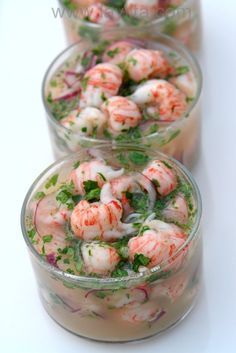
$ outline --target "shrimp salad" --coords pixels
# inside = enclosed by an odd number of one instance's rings
[[[104,0],[100,1],[96,0],[87,1],[83,0],[61,0],[61,6],[60,13],[64,20],[65,28],[68,40],[71,44],[85,38],[95,42],[100,38],[106,38],[108,31],[132,31],[140,27],[147,38],[157,33],[163,33],[172,36],[176,38],[186,45],[192,50],[198,50],[201,34],[201,21],[200,0]]]
[[[150,336],[179,320],[191,307],[198,291],[200,260],[199,238],[189,241],[196,220],[198,207],[192,184],[173,162],[162,155],[157,158],[141,149],[126,149],[120,148],[116,151],[87,150],[82,159],[79,156],[48,175],[33,193],[25,222],[30,246],[51,270],[41,268],[37,261],[33,261],[39,284],[41,298],[50,315],[68,329],[84,336],[97,339],[122,341]],[[60,278],[49,273],[59,270],[64,275]],[[67,275],[80,279],[75,283],[66,278]]]
[[[48,111],[58,130],[58,143],[70,151],[77,151],[80,146],[97,141],[102,142],[109,140],[120,142],[135,142],[162,148],[169,148],[171,143],[182,136],[181,141],[188,141],[188,137],[180,135],[187,123],[186,120],[193,120],[189,114],[198,99],[198,90],[197,79],[191,67],[175,52],[157,46],[153,43],[145,43],[139,40],[128,39],[111,43],[107,41],[102,42],[97,46],[81,52],[76,51],[52,74],[45,87],[45,102]],[[176,148],[170,147],[173,151],[163,151],[181,160],[184,149],[183,144],[178,141]],[[194,146],[185,146],[188,151],[194,150]],[[198,128],[193,129],[197,135]],[[191,143],[196,140],[193,136]]]
[[[163,16],[176,9],[183,4],[185,0],[113,0],[94,0],[90,1],[78,0],[67,0],[63,2],[64,7],[71,11],[76,11],[77,16],[83,20],[92,23],[102,25],[109,28],[118,25],[128,24],[129,25],[138,25],[143,22],[147,22],[156,18]]]

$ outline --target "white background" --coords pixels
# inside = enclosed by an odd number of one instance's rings
[[[0,121],[1,164],[2,168],[0,185],[1,229],[0,258],[1,263],[0,296],[0,352],[34,353],[89,352],[129,352],[196,353],[236,353],[236,234],[235,230],[236,214],[235,200],[236,168],[236,49],[235,41],[236,33],[236,0],[203,0],[204,38],[204,45],[202,62],[204,75],[202,155],[199,164],[194,173],[202,193],[204,205],[204,286],[198,305],[185,321],[173,330],[149,341],[122,345],[101,344],[87,341],[68,333],[55,324],[42,309],[37,293],[34,277],[20,230],[20,211],[24,196],[31,183],[44,168],[53,161],[40,93],[42,77],[49,63],[65,46],[63,29],[60,21],[53,18],[51,7],[57,5],[56,1],[50,0],[33,1],[29,0],[0,0],[0,100],[1,104]]]

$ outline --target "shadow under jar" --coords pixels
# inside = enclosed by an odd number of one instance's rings
[[[31,187],[25,199],[22,210],[22,232],[27,245],[38,285],[39,293],[44,307],[50,316],[63,327],[76,334],[88,338],[101,341],[120,342],[143,339],[157,334],[171,327],[183,319],[195,304],[201,280],[202,242],[200,229],[201,211],[201,200],[198,188],[188,171],[176,161],[162,154],[149,149],[138,148],[127,145],[114,147],[108,145],[93,149],[84,149],[57,162],[41,174]],[[91,210],[95,207],[108,207],[112,202],[122,206],[123,214],[118,223],[111,229],[106,228],[106,212],[97,215],[95,222],[89,223],[89,211],[83,227],[75,227],[74,211],[80,208],[80,214],[84,211],[82,206],[87,202]],[[112,193],[113,200],[109,201],[109,189]],[[100,197],[96,190],[92,187],[100,188]],[[98,224],[100,231],[93,233]],[[125,203],[124,194],[129,204]]]
[[[112,140],[113,144],[130,143],[148,146],[161,151],[175,158],[189,168],[193,166],[199,154],[201,114],[199,101],[202,87],[202,75],[198,64],[192,55],[175,40],[167,36],[160,35],[157,41],[147,41],[143,39],[141,33],[137,32],[133,38],[124,37],[117,33],[115,37],[93,44],[87,41],[83,41],[70,47],[60,54],[53,62],[46,73],[43,83],[42,95],[51,135],[51,140],[55,158],[77,151],[82,147],[92,147]]]
[[[106,37],[107,31],[111,31],[119,29],[130,33],[138,27],[145,33],[146,38],[149,39],[149,35],[160,32],[174,37],[179,40],[193,51],[198,51],[200,46],[201,36],[201,17],[200,0],[145,0],[141,1],[131,0],[118,1],[114,0],[93,1],[75,0],[68,1],[60,0],[61,14],[64,24],[68,43],[71,44],[83,39],[88,39],[92,41],[97,41],[98,39]]]

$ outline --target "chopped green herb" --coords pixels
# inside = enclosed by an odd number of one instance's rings
[[[118,53],[119,55],[120,49],[118,47],[113,50],[110,50],[106,53],[109,57],[114,58]]]
[[[76,169],[80,166],[80,161],[78,161],[74,163],[73,168]]]
[[[71,269],[69,268],[65,271],[70,274],[75,275],[75,272]]]
[[[104,52],[106,48],[110,43],[109,41],[102,41],[101,43],[92,49],[93,54],[97,56],[101,56]]]
[[[146,266],[150,263],[150,259],[142,254],[135,254],[134,258],[133,267],[134,272],[138,272],[140,266]]]
[[[45,185],[45,188],[48,189],[53,186],[55,186],[58,180],[59,175],[57,174],[54,175],[49,179]]]
[[[97,182],[96,181],[88,180],[89,181],[84,181],[83,186],[84,184],[85,193],[86,191],[85,199],[88,201],[96,200],[100,200],[100,196],[101,190],[99,187]]]
[[[67,258],[63,260],[63,263],[66,264],[70,264],[70,260]]]
[[[190,70],[188,66],[183,66],[176,68],[176,72],[178,75],[182,75],[189,72]]]
[[[87,67],[91,60],[91,55],[90,57],[88,56],[84,56],[81,61],[81,64],[83,67]]]
[[[96,29],[90,28],[86,25],[87,26],[80,26],[79,29],[79,35],[80,37],[88,39],[94,42],[97,42],[99,39],[99,33]]]
[[[82,132],[86,133],[87,131],[87,127],[83,127],[81,130]]]
[[[165,34],[172,35],[174,34],[177,28],[177,24],[176,21],[170,18],[166,19],[163,31]]]
[[[127,270],[122,269],[118,268],[111,273],[111,277],[124,277],[128,276],[128,274]]]
[[[52,87],[56,87],[57,85],[57,81],[54,80],[50,82],[50,86]]]
[[[129,153],[129,158],[132,163],[136,165],[142,165],[146,164],[149,160],[149,157],[143,152],[141,152],[133,151]]]
[[[63,5],[68,9],[72,11],[76,10],[77,8],[76,4],[72,2],[74,1],[70,0],[63,0]]]
[[[148,195],[140,192],[133,192],[135,193],[126,192],[126,196],[129,201],[130,201],[131,207],[133,207],[136,212],[144,212],[148,210],[149,202],[149,200]]]
[[[168,161],[163,160],[161,161],[167,168],[172,169],[174,168],[167,162]]]
[[[83,91],[85,91],[86,90],[89,79],[89,77],[83,77],[83,79],[81,81],[81,86]]]
[[[43,243],[45,244],[46,243],[50,243],[52,241],[53,237],[52,235],[46,235],[42,237]]]
[[[44,198],[46,196],[44,192],[37,192],[35,196],[35,197],[36,200],[40,200]]]
[[[27,232],[29,238],[32,244],[35,244],[36,242],[34,239],[36,234],[36,230],[33,228]]]

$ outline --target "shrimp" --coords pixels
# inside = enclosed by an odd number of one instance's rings
[[[174,199],[169,202],[163,212],[163,215],[166,220],[172,222],[177,222],[181,224],[186,224],[188,220],[189,211],[187,202],[183,194],[178,194]]]
[[[97,135],[97,136],[101,135],[104,129],[107,120],[105,114],[102,113],[99,109],[91,107],[88,107],[81,110],[82,111],[77,110],[73,110],[70,114],[70,115],[60,121],[62,125],[68,129],[69,129],[75,133],[79,133],[82,136],[91,136],[95,130]]]
[[[178,298],[182,296],[187,287],[189,283],[188,277],[187,279],[185,275],[184,275],[180,275],[182,276],[175,277],[172,279],[164,281],[160,284],[152,288],[150,296],[150,298],[155,300],[160,297],[162,296],[167,297],[172,301],[170,302],[175,302]]]
[[[166,77],[173,70],[161,51],[157,51],[145,49],[135,49],[130,51],[126,57],[125,62],[125,67],[130,77],[133,81],[138,82],[153,77]]]
[[[126,0],[125,9],[127,14],[130,16],[141,19],[152,19],[156,17],[158,13],[159,9],[159,0],[138,0],[140,1],[134,0]]]
[[[189,98],[194,98],[196,94],[197,90],[197,82],[192,72],[187,72],[189,73],[186,73],[170,79],[170,82],[173,84],[180,90]]]
[[[153,220],[144,224],[151,229],[145,231],[142,236],[139,236],[131,238],[128,243],[130,260],[133,262],[136,254],[142,254],[147,257],[148,257],[150,261],[147,267],[151,268],[166,261],[173,256],[176,251],[184,244],[186,240],[186,236],[181,229],[174,225],[159,221]]]
[[[141,286],[139,287],[130,289],[122,290],[117,291],[109,295],[104,298],[104,302],[108,304],[110,308],[121,308],[129,304],[138,303],[144,303],[148,300],[149,292],[150,292],[148,287],[146,286]]]
[[[139,107],[147,108],[146,113],[151,117],[156,116],[161,121],[170,122],[178,120],[186,111],[187,107],[186,95],[178,89],[172,84],[167,81],[163,80],[159,80],[150,80],[145,83],[141,84],[136,90],[129,98],[136,103]]]
[[[119,41],[109,46],[106,50],[103,55],[103,62],[108,62],[113,64],[118,65],[122,64],[124,62],[127,55],[127,54],[135,48],[135,45],[132,43],[125,41]]]
[[[137,126],[141,120],[142,116],[138,107],[135,103],[128,99],[124,97],[117,96],[108,99],[102,106],[101,108],[107,118],[108,122],[108,128],[110,132],[114,135],[119,135],[121,132]]]
[[[86,9],[86,20],[90,22],[105,26],[106,27],[113,27],[116,25],[121,24],[123,23],[122,18],[117,11],[106,6],[100,3],[96,3],[91,5]]]
[[[93,241],[89,243],[84,242],[81,247],[81,251],[84,263],[85,272],[89,274],[94,273],[101,275],[107,275],[113,271],[119,262],[120,258],[115,248],[107,244]]]
[[[149,302],[145,304],[141,304],[136,303],[128,305],[121,311],[121,318],[125,321],[127,321],[134,324],[136,323],[145,322],[153,322],[161,318],[165,313],[163,309],[159,307],[156,302]]]
[[[35,208],[34,213],[34,220],[35,228],[37,232],[37,239],[38,241],[37,248],[40,253],[43,247],[44,246],[46,254],[55,253],[59,247],[64,247],[65,243],[65,232],[64,227],[66,223],[69,219],[71,212],[64,205],[59,205],[56,199],[54,194],[46,196],[38,202]],[[52,241],[48,242],[44,245],[43,242],[43,237],[48,235],[52,235]]]
[[[166,196],[167,195],[174,190],[177,186],[177,177],[173,169],[168,165],[164,163],[164,161],[157,160],[153,160],[149,166],[143,171],[143,175],[153,182],[156,187],[157,192],[162,196]]]
[[[81,195],[85,195],[84,182],[89,180],[97,182],[100,188],[108,181],[113,180],[111,179],[119,177],[124,173],[124,169],[117,170],[113,170],[110,166],[107,166],[103,160],[99,160],[95,159],[88,162],[85,162],[79,165],[77,169],[73,170],[70,175],[69,180],[73,182],[75,189],[75,191]]]
[[[96,239],[107,241],[113,241],[131,233],[134,231],[132,224],[126,224],[121,222],[123,210],[120,201],[113,197],[110,184],[108,183],[103,186],[101,191],[100,202],[90,203],[84,200],[79,202],[73,211],[71,217],[71,226],[74,233],[78,237],[86,241],[90,241]]]
[[[105,100],[117,94],[122,83],[123,73],[121,69],[117,66],[113,64],[109,63],[104,63],[94,66],[93,68],[86,72],[82,81],[82,91],[80,97],[80,109],[88,106],[100,107]]]

